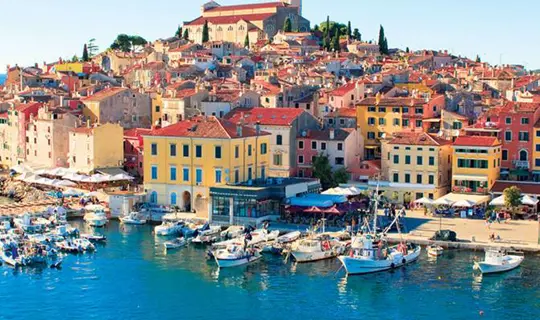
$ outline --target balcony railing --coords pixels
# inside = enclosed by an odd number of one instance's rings
[[[469,187],[463,186],[454,186],[452,189],[453,192],[460,193],[469,193],[487,195],[489,190],[487,188],[479,187],[478,187],[474,189]]]
[[[513,162],[514,168],[519,169],[529,169],[529,162],[527,161],[518,160],[514,160]]]

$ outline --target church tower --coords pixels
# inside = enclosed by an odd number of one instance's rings
[[[294,7],[298,7],[298,13],[301,17],[302,15],[302,0],[283,0],[283,2],[288,4]]]

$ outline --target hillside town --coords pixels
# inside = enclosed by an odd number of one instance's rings
[[[376,190],[391,204],[409,209],[425,202],[465,200],[483,216],[487,204],[513,185],[535,201],[540,195],[540,76],[530,73],[521,65],[491,65],[476,57],[472,59],[444,50],[393,48],[380,25],[379,41],[363,41],[358,29],[329,20],[316,25],[302,16],[302,0],[223,6],[213,1],[202,5],[200,17],[187,17],[174,36],[147,42],[139,36],[120,35],[110,48],[98,53],[85,43],[83,57],[36,63],[30,66],[8,65],[6,82],[0,88],[0,163],[6,171],[48,173],[53,169],[65,173],[63,179],[89,190],[108,190],[107,179],[92,181],[94,175],[134,177],[133,182],[116,196],[164,207],[172,207],[217,222],[231,222],[238,218],[258,223],[272,217],[283,217],[285,213],[305,210],[314,206],[343,208],[341,204],[312,195],[351,192],[368,194]],[[479,214],[469,209],[468,216]],[[40,179],[29,182],[40,185]]]

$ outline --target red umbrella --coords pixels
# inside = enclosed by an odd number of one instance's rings
[[[335,206],[333,207],[332,207],[328,209],[324,210],[324,213],[337,214],[341,214],[341,213]]]
[[[324,212],[321,209],[315,206],[312,206],[312,207],[304,211],[306,212],[319,213]]]

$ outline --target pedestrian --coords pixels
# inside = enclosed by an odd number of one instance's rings
[[[496,219],[497,223],[499,223],[500,225],[501,221],[501,213],[499,212],[500,213],[496,213]]]
[[[388,217],[389,213],[389,209],[388,206],[385,206],[384,211],[384,216],[387,217]]]
[[[486,224],[487,229],[490,229],[490,223],[491,223],[489,219],[490,218],[486,218],[485,224]]]

